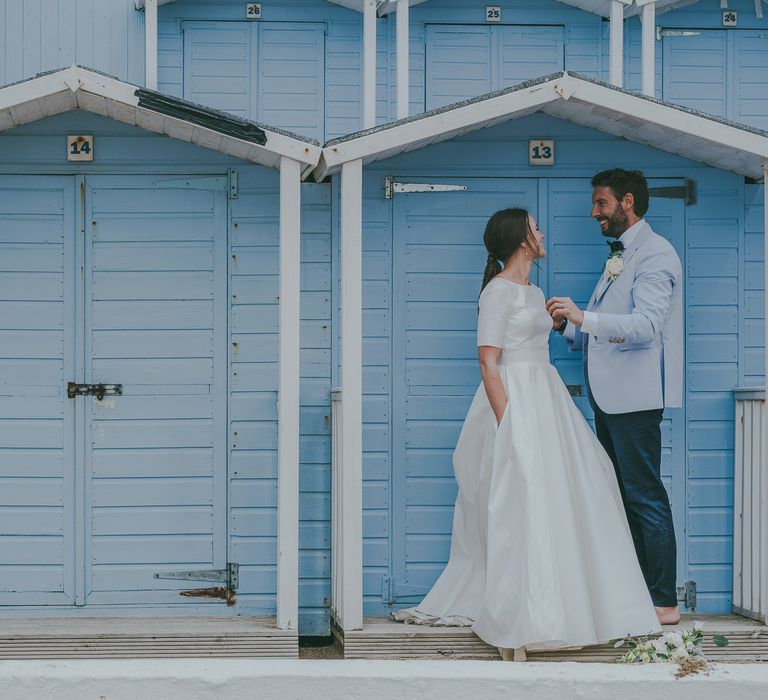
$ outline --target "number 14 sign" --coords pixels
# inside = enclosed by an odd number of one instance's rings
[[[555,165],[555,144],[554,140],[529,140],[529,165],[536,166]]]

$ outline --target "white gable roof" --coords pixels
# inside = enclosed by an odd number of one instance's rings
[[[365,164],[388,158],[468,133],[536,113],[541,112],[690,159],[755,178],[763,178],[763,166],[768,163],[768,133],[568,73],[559,73],[507,89],[330,141],[324,146],[321,161],[312,176],[319,180],[339,170],[343,163],[359,159]]]
[[[150,131],[262,165],[278,168],[282,155],[301,162],[306,173],[318,163],[320,148],[316,141],[191,103],[181,99],[135,86],[86,68],[73,66],[0,88],[0,132],[51,116],[78,109],[101,115]]]

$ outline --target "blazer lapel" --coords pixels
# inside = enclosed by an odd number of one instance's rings
[[[631,246],[626,250],[622,256],[623,266],[626,267],[637,251],[648,238],[651,231],[650,226],[646,223],[638,232]],[[599,293],[597,291],[600,287],[600,282],[595,290],[593,297],[587,308],[592,308],[598,304],[612,284],[614,279],[608,278]]]

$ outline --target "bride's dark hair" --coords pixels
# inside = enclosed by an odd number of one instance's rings
[[[508,259],[517,251],[524,242],[531,241],[533,237],[529,222],[529,212],[522,208],[510,208],[498,211],[491,216],[486,225],[483,239],[488,255],[482,283],[481,292],[494,277],[501,272]]]

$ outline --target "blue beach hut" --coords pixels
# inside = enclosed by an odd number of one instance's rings
[[[75,66],[0,88],[0,474],[0,605],[11,614],[103,616],[261,616],[256,653],[296,655],[298,612],[299,322],[301,177],[317,163],[319,146],[311,140],[123,82],[97,72]],[[328,211],[320,186],[304,188],[307,210]]]
[[[748,572],[743,569],[740,503],[754,497],[756,485],[739,482],[744,463],[742,420],[734,420],[734,393],[742,384],[761,384],[765,375],[763,232],[765,211],[763,178],[768,158],[768,133],[567,73],[560,73],[328,142],[314,177],[332,177],[340,192],[340,227],[336,237],[341,263],[340,395],[335,406],[343,440],[334,444],[333,467],[340,475],[335,527],[345,547],[335,569],[339,626],[353,633],[345,643],[351,654],[366,653],[363,616],[384,617],[395,607],[416,604],[439,575],[448,558],[455,487],[450,460],[461,423],[479,381],[475,347],[476,303],[485,256],[481,234],[490,212],[516,204],[533,210],[547,236],[548,255],[535,280],[547,295],[567,293],[584,305],[600,272],[604,245],[590,217],[590,176],[599,169],[619,165],[642,169],[650,179],[652,200],[648,219],[677,248],[686,272],[686,395],[684,408],[665,412],[663,473],[675,517],[679,547],[678,573],[681,605],[703,612],[729,612]],[[582,411],[589,417],[580,358],[567,353],[562,339],[554,338],[551,357]],[[758,470],[764,462],[764,444],[750,432],[747,448]],[[749,396],[758,401],[750,431],[765,425],[758,391]],[[749,539],[749,551],[764,546]]]

